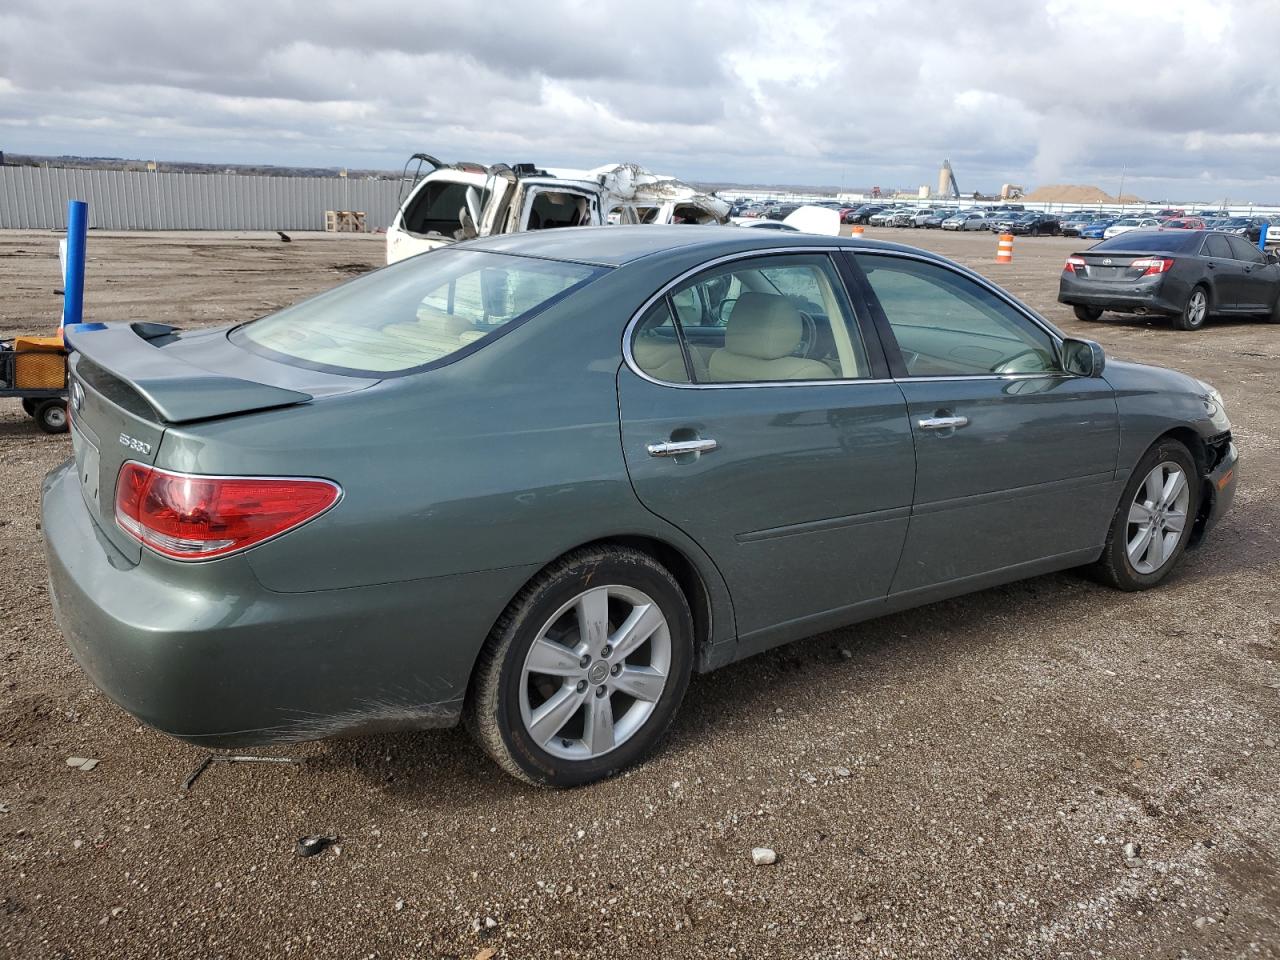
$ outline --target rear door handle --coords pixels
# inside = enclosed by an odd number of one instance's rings
[[[667,441],[647,444],[647,452],[652,457],[669,457],[691,453],[707,453],[717,449],[717,441],[709,438],[683,441]]]
[[[922,418],[917,421],[920,428],[926,430],[941,430],[961,428],[969,424],[969,419],[965,416],[935,416]]]

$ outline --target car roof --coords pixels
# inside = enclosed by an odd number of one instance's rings
[[[653,225],[576,227],[508,234],[468,241],[454,248],[579,262],[615,268],[655,254],[696,252],[708,258],[755,249],[775,249],[779,243],[779,231],[751,229],[734,226],[675,225]],[[912,250],[904,245],[785,231],[787,248],[836,246]]]

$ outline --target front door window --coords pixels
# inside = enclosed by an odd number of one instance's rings
[[[1009,304],[966,276],[931,263],[898,257],[859,254],[858,261],[894,335],[908,376],[968,376],[1057,372],[1059,368],[1054,343],[1049,334],[1027,320]]]

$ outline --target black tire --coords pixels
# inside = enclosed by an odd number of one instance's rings
[[[1083,305],[1074,305],[1073,311],[1077,319],[1086,322],[1095,322],[1101,319],[1103,312],[1101,308]]]
[[[1277,300],[1272,309],[1267,317],[1268,321],[1272,323],[1280,324],[1280,296]]]
[[[642,552],[627,548],[605,546],[584,549],[568,555],[541,572],[518,593],[494,626],[479,656],[463,718],[474,739],[507,773],[538,786],[573,787],[604,779],[643,759],[664,735],[685,694],[692,668],[694,628],[688,602],[671,572]],[[542,627],[567,603],[591,586],[618,585],[642,591],[658,605],[666,620],[671,643],[671,657],[665,685],[645,723],[618,746],[598,757],[576,760],[553,756],[536,743],[521,718],[520,701],[524,662]]]
[[[25,398],[21,400],[22,408],[27,415],[34,417],[37,407],[37,402],[29,398]]]
[[[66,401],[59,399],[45,401],[38,406],[33,416],[41,430],[50,434],[57,434],[66,433],[69,429]]]
[[[1203,328],[1207,321],[1210,312],[1211,302],[1209,291],[1205,285],[1199,284],[1192,289],[1181,312],[1173,318],[1173,325],[1178,329],[1186,331],[1195,331]]]
[[[1135,591],[1149,589],[1163,582],[1177,566],[1192,534],[1201,499],[1201,479],[1195,461],[1184,444],[1171,438],[1164,438],[1151,448],[1138,463],[1126,485],[1110,527],[1102,554],[1090,569],[1090,573],[1099,581],[1120,590]],[[1159,465],[1166,462],[1175,463],[1183,470],[1188,482],[1189,499],[1184,526],[1175,546],[1160,566],[1152,572],[1144,573],[1137,570],[1130,559],[1127,548],[1130,531],[1129,513],[1135,497],[1149,474]]]

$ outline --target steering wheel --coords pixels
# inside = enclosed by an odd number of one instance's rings
[[[811,315],[803,311],[796,310],[803,322],[804,330],[801,341],[791,355],[810,359],[810,353],[818,343],[818,330],[816,322]]]
[[[1033,348],[1028,348],[1004,360],[993,369],[992,373],[1034,373],[1043,372],[1043,366],[1030,370],[1017,368],[1016,361],[1029,356],[1041,360],[1040,352]]]
[[[716,307],[716,315],[718,323],[722,326],[726,326],[733,307],[737,303],[739,298],[735,297],[722,299]]]

